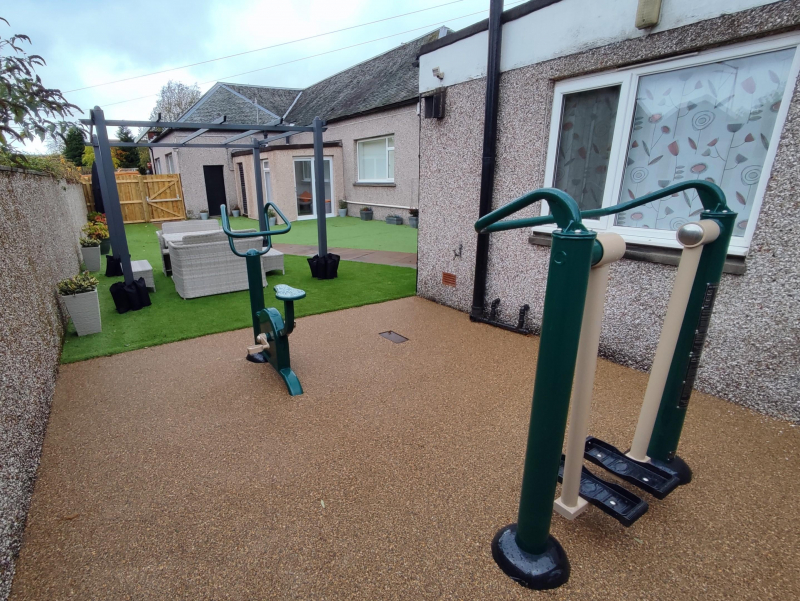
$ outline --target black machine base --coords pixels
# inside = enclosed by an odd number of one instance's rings
[[[659,499],[663,499],[671,492],[681,484],[680,479],[670,471],[665,470],[651,463],[637,461],[629,457],[612,445],[594,437],[588,437],[585,444],[584,458],[601,467]]]
[[[544,590],[556,588],[566,583],[570,575],[570,565],[567,557],[562,547],[554,537],[549,536],[545,551],[539,554],[531,554],[521,549],[516,542],[517,524],[512,524],[500,530],[493,539],[491,546],[493,558],[505,574],[524,587],[539,590]]]
[[[593,474],[584,466],[582,469],[579,495],[628,528],[648,510],[648,504],[638,496],[617,484],[606,481]],[[564,456],[562,456],[558,477],[559,482],[563,482]]]
[[[247,360],[254,363],[260,363],[258,364],[268,363],[268,359],[264,355],[263,353],[256,353],[254,354],[248,354],[246,357]]]
[[[679,481],[679,485],[684,485],[690,483],[692,479],[692,470],[684,460],[677,456],[674,456],[671,460],[663,461],[651,458],[650,463],[655,466],[675,476]]]

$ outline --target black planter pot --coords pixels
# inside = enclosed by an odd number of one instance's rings
[[[359,211],[361,219],[365,221],[369,221],[373,219],[373,211],[369,210],[371,211]]]
[[[111,249],[111,243],[110,238],[108,239],[102,240],[100,246],[100,251],[102,255],[108,255]]]
[[[396,225],[402,225],[403,223],[403,219],[401,216],[397,215],[388,215],[385,220],[387,224]]]
[[[320,279],[335,279],[338,275],[338,267],[340,260],[340,256],[332,253],[329,253],[321,257],[318,255],[307,259],[311,270],[311,276]]]
[[[408,225],[413,228],[418,228],[418,217],[410,216]]]

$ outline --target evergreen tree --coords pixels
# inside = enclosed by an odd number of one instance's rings
[[[140,159],[138,148],[130,147],[132,148],[118,148],[119,163],[121,168],[138,168]],[[134,138],[130,129],[124,126],[120,126],[117,130],[116,134],[118,139],[123,142],[134,142]]]
[[[65,145],[63,150],[63,154],[66,159],[77,166],[81,166],[83,154],[85,148],[83,132],[77,128],[73,127],[67,133],[65,139]]]

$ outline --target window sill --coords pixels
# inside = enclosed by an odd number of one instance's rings
[[[624,259],[677,266],[679,262],[682,251],[678,249],[627,243]],[[745,257],[728,255],[722,272],[734,275],[743,275],[746,271]],[[529,237],[529,244],[537,246],[551,246],[551,234],[542,232],[533,232]]]
[[[396,184],[393,182],[354,182],[352,186],[365,187],[396,187]]]

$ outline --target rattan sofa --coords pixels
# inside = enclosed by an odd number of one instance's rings
[[[168,242],[168,249],[172,266],[172,277],[177,292],[184,299],[193,298],[248,289],[248,281],[245,258],[233,255],[227,237],[223,231],[186,235],[180,243]],[[234,241],[237,251],[244,253],[251,248],[262,249],[262,238],[245,238]],[[262,280],[265,287],[267,282],[262,268]],[[245,232],[251,232],[256,230],[241,230]]]
[[[171,275],[171,268],[168,248],[162,234],[167,234],[187,232],[221,231],[221,223],[215,219],[210,220],[188,220],[162,223],[161,230],[156,231],[157,236],[161,253],[162,271],[166,277]]]

